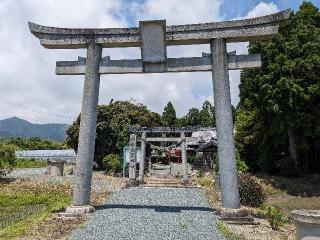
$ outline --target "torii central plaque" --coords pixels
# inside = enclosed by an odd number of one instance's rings
[[[40,40],[40,44],[47,48],[60,49],[87,48],[87,54],[86,58],[79,57],[77,61],[70,61],[56,62],[56,73],[62,75],[85,75],[78,150],[76,163],[75,182],[73,196],[73,206],[69,207],[69,212],[84,213],[90,210],[90,197],[93,161],[96,129],[97,109],[100,79],[100,74],[153,73],[206,71],[212,71],[214,102],[216,114],[217,139],[222,201],[223,207],[227,208],[236,209],[240,207],[235,151],[228,70],[261,67],[260,54],[250,55],[236,55],[235,52],[227,53],[225,43],[272,39],[278,31],[279,25],[287,19],[291,11],[289,9],[275,14],[249,19],[212,23],[166,26],[166,20],[141,21],[138,28],[74,29],[48,27],[29,23],[30,31]],[[182,58],[167,58],[166,46],[175,45],[189,45],[191,44],[210,44],[211,53],[203,53],[202,57]],[[102,48],[113,48],[116,47],[141,47],[141,59],[111,60],[110,56],[102,57]]]

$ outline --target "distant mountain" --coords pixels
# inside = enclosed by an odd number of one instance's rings
[[[16,117],[0,120],[0,137],[4,138],[17,137],[39,137],[42,139],[49,139],[59,141],[64,141],[66,138],[66,131],[69,126],[68,124],[37,124],[31,123],[27,121]]]

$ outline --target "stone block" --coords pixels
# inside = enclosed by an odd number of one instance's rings
[[[64,163],[66,162],[59,160],[52,160],[48,159],[47,162],[47,175],[50,176],[54,177],[59,176],[63,176],[64,167]]]
[[[58,217],[65,218],[63,219],[72,218],[79,218],[84,217],[89,214],[93,213],[95,211],[94,207],[93,207],[89,205],[80,206],[76,206],[70,205],[65,211],[65,212],[58,213]]]
[[[320,210],[296,210],[292,211],[291,216],[294,222],[296,229],[296,238],[299,240],[313,240],[320,239]]]

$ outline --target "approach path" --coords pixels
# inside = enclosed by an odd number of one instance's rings
[[[177,240],[181,239],[185,240],[200,239],[204,240],[209,239],[225,239],[217,229],[218,220],[209,207],[200,188],[125,188],[118,192],[104,205],[98,208],[90,220],[86,223],[84,227],[77,230],[72,234],[71,239],[83,240],[84,239],[102,239],[107,240],[116,239],[145,240],[152,240],[159,239],[164,240],[173,239]]]

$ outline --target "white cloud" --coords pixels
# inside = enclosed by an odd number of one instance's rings
[[[246,16],[246,18],[252,18],[257,17],[274,13],[278,12],[279,10],[278,6],[273,2],[268,3],[262,2],[261,2],[258,4],[250,11],[248,13]]]
[[[173,0],[170,1],[166,0],[147,0],[144,5],[135,5],[136,8],[140,9],[137,15],[140,20],[161,19],[167,19],[167,25],[180,24],[186,24],[208,22],[221,20],[220,18],[219,9],[222,3],[222,0],[189,0],[185,1]]]
[[[0,1],[0,44],[1,48],[0,57],[0,73],[1,97],[31,106],[34,108],[41,108],[51,112],[67,115],[74,117],[78,114],[80,110],[83,80],[81,76],[74,77],[58,76],[54,75],[55,62],[58,60],[74,60],[79,54],[84,55],[86,50],[47,50],[40,46],[39,42],[29,31],[27,22],[31,21],[45,25],[72,27],[121,27],[127,24],[124,19],[116,18],[110,13],[120,11],[120,6],[119,1],[114,0],[102,1],[104,0],[83,1],[71,0],[65,1],[37,0],[25,0],[23,1]],[[0,116],[15,115],[32,121],[51,122],[63,122],[67,120],[28,111],[0,102]]]
[[[27,22],[31,21],[45,25],[68,27],[121,27],[129,25],[126,14],[131,15],[135,25],[138,25],[138,20],[155,19],[166,19],[168,25],[219,21],[222,21],[219,9],[223,0],[157,0],[146,0],[143,4],[133,1],[105,0],[93,0],[89,1],[81,0],[28,0],[20,1],[0,0],[0,73],[1,97],[25,104],[37,108],[41,108],[54,113],[76,117],[81,108],[83,76],[58,76],[54,75],[55,62],[61,60],[75,60],[78,55],[85,56],[85,50],[58,50],[44,49],[39,42],[29,31]],[[208,99],[213,102],[211,73],[182,73],[178,74],[118,75],[101,76],[100,103],[108,103],[111,98],[118,99],[128,99],[133,98],[146,105],[154,111],[161,112],[167,101],[172,100],[179,115],[183,115],[193,106],[200,107],[204,100]],[[16,115],[29,120],[45,122],[63,122],[67,120],[23,110],[0,102],[0,116]],[[201,52],[209,52],[209,45],[194,45],[196,46],[168,47],[168,57],[190,56],[201,56]],[[130,49],[104,49],[103,55],[110,55],[112,59],[118,58],[140,58],[140,51],[137,47]],[[248,13],[247,17],[262,15],[277,11],[275,3],[260,3]],[[232,103],[236,104],[238,100],[239,71],[230,72]],[[237,49],[238,53],[246,52],[246,44],[228,45],[228,50]]]

